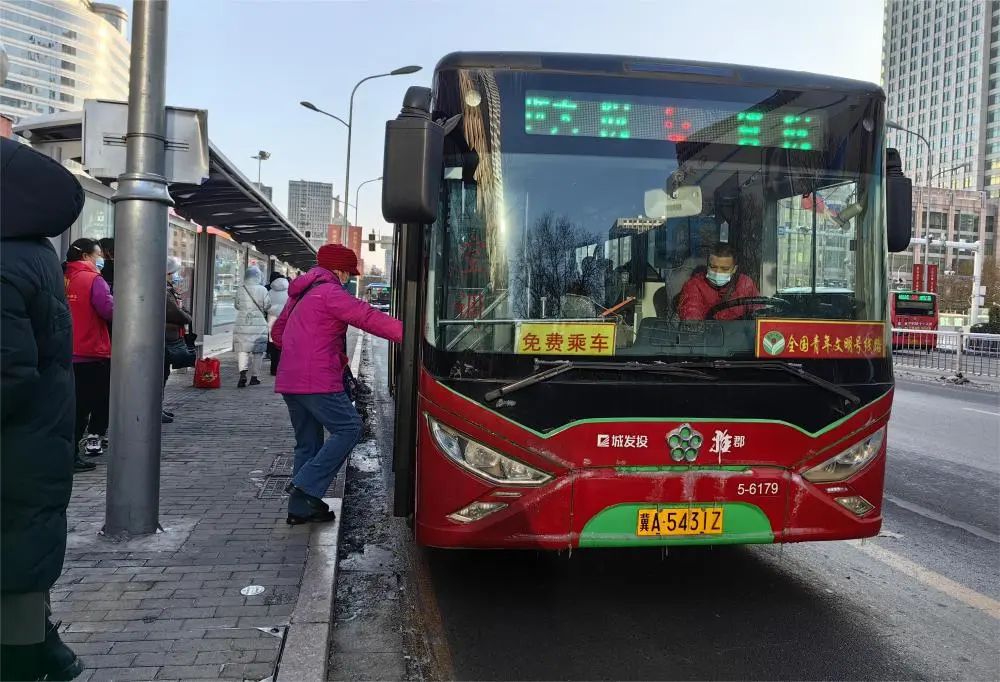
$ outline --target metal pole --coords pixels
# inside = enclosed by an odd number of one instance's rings
[[[356,190],[356,199],[354,207],[355,209],[355,225],[359,224],[358,223],[358,216],[360,191],[365,185],[382,180],[382,176],[368,180],[367,180],[359,184]]]
[[[349,198],[349,188],[351,157],[351,152],[353,125],[353,105],[355,93],[360,85],[368,79],[366,78],[356,84],[352,90],[349,105],[349,112],[347,128],[347,144],[346,157],[344,198],[345,204]],[[343,227],[341,237],[341,243],[346,246],[349,244],[348,236],[349,220],[346,205],[343,214]]]
[[[156,533],[158,521],[165,302],[165,265],[167,254],[168,206],[172,203],[164,176],[166,142],[165,81],[168,1],[164,0],[134,0],[126,159],[126,172],[119,177],[119,187],[112,199],[116,204],[115,216],[117,296],[114,316],[110,418],[112,453],[108,468],[105,531],[109,536]]]
[[[983,247],[983,242],[975,242],[974,261],[973,286],[970,315],[970,325],[978,324],[979,307],[979,299],[982,275]]]
[[[393,71],[389,73],[377,74],[366,77],[357,82],[352,90],[349,102],[349,113],[347,125],[347,143],[344,198],[345,204],[349,199],[349,187],[350,173],[351,151],[353,127],[353,106],[355,94],[360,86],[369,80],[396,75]],[[348,238],[347,233],[349,224],[346,207],[343,213],[343,220],[342,243],[348,245]]]

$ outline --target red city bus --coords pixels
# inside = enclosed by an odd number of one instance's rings
[[[893,391],[888,315],[887,252],[905,250],[910,238],[911,189],[896,151],[885,149],[884,94],[876,85],[821,76],[738,66],[597,55],[459,53],[440,61],[431,88],[409,88],[400,116],[386,126],[383,214],[395,227],[393,307],[409,334],[390,354],[390,384],[396,403],[393,473],[395,513],[413,518],[417,542],[437,547],[544,548],[761,543],[869,537],[880,531],[887,426]],[[685,282],[708,292],[709,252],[731,253],[738,274],[727,285],[713,269],[718,302],[694,314],[680,303]],[[732,284],[752,282],[758,295],[734,298]]]
[[[891,324],[893,329],[892,340],[893,348],[901,348],[931,350],[937,346],[937,337],[933,334],[911,334],[895,331],[901,329],[910,329],[936,333],[939,325],[939,312],[936,294],[927,292],[896,291],[891,294],[890,305]]]

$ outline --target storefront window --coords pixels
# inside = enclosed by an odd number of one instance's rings
[[[74,226],[74,234],[90,239],[97,240],[113,236],[113,205],[109,200],[89,192],[85,192],[85,201],[84,206]]]
[[[247,267],[255,266],[262,272],[262,283],[266,284],[269,277],[269,259],[263,254],[252,249],[248,251],[248,262]]]
[[[179,259],[182,265],[179,275],[181,279],[174,286],[180,294],[185,309],[191,312],[193,303],[194,268],[196,245],[196,233],[194,229],[171,219],[168,230],[168,255]]]
[[[242,279],[243,263],[243,250],[235,244],[216,237],[214,280],[212,299],[212,321],[213,333],[217,333],[220,327],[234,323],[236,318],[235,301],[236,291]]]

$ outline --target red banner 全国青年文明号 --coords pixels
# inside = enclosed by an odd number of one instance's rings
[[[884,322],[859,321],[758,319],[757,323],[756,346],[756,356],[762,358],[839,359],[862,358],[884,358],[886,354],[886,328]]]

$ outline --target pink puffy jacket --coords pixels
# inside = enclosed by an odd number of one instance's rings
[[[397,343],[402,342],[402,323],[394,318],[377,310],[348,292],[333,273],[323,268],[316,267],[293,281],[289,288],[289,299],[272,330],[272,340],[282,351],[274,392],[285,394],[306,394],[343,392],[343,371],[348,361],[345,351],[348,326],[352,326]],[[320,283],[303,295],[306,289],[316,282]]]

